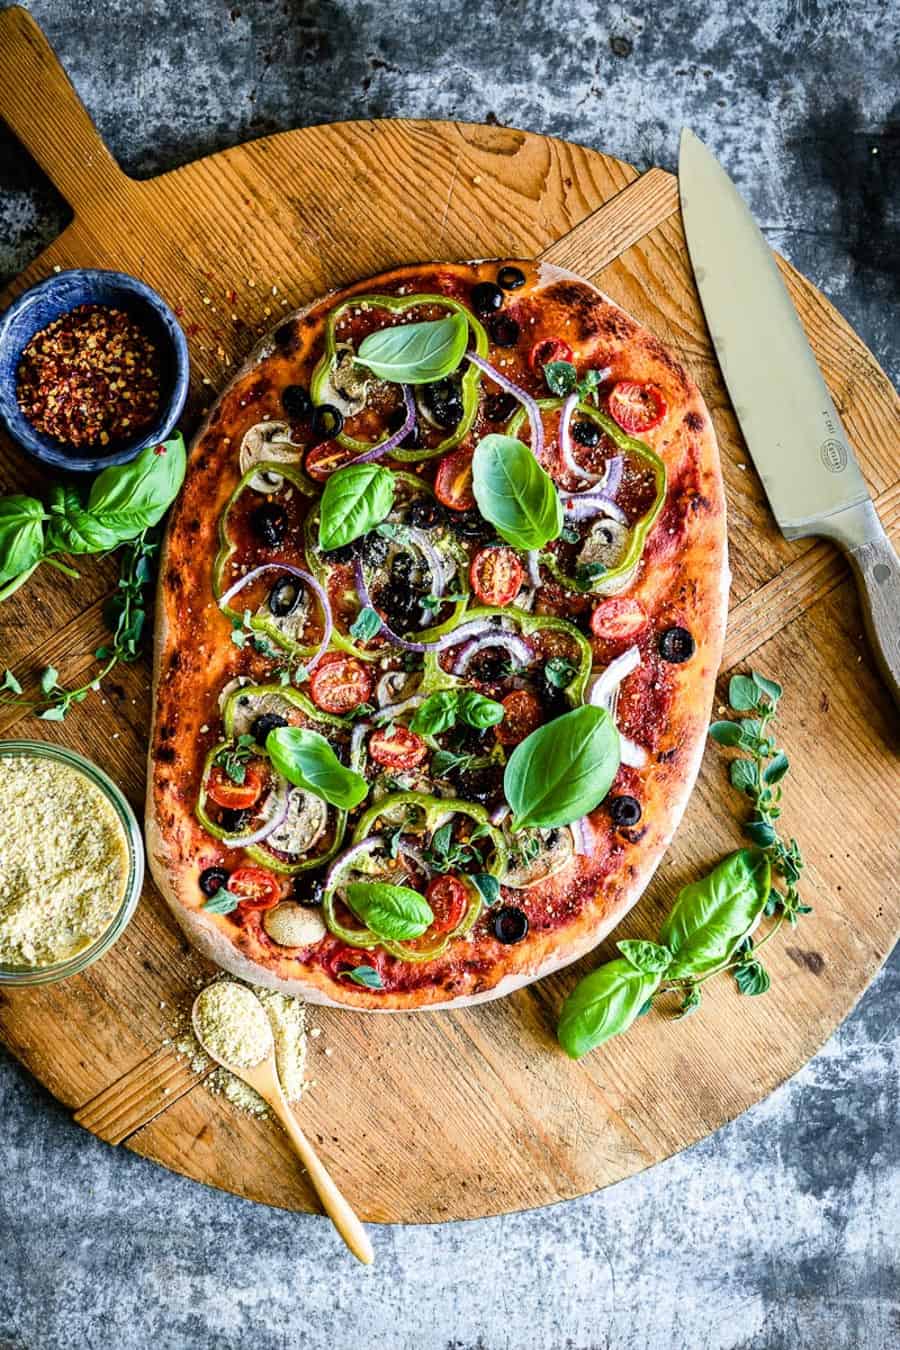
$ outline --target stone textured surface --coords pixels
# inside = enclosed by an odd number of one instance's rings
[[[203,1189],[89,1137],[16,1065],[0,1054],[0,1350],[47,1350],[78,1345],[134,1350],[303,1350],[363,1343],[375,1350],[774,1350],[788,1345],[805,1350],[883,1350],[900,1345],[900,1029],[900,960],[896,954],[852,1016],[817,1058],[771,1099],[693,1149],[604,1193],[546,1210],[468,1224],[377,1230],[378,1265],[364,1272],[342,1253],[324,1220],[269,1211]],[[898,12],[892,0],[768,0],[741,8],[720,0],[653,7],[568,0],[527,3],[449,0],[436,13],[407,0],[143,0],[34,0],[33,8],[113,150],[130,173],[151,174],[235,142],[293,125],[358,116],[437,116],[497,120],[582,140],[638,164],[674,167],[678,128],[689,122],[731,169],[773,242],[839,305],[896,381],[900,375],[900,262]],[[20,148],[0,131],[0,274],[12,275],[66,223],[66,208]]]

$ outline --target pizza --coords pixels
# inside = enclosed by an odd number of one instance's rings
[[[160,564],[147,816],[148,854],[155,879],[192,942],[229,973],[318,1002],[382,1012],[454,1006],[496,998],[575,960],[598,944],[642,894],[682,815],[698,769],[722,649],[728,580],[724,501],[714,426],[697,386],[663,343],[580,277],[535,262],[495,260],[402,266],[328,296],[280,323],[223,393],[192,445],[184,486],[171,515]]]

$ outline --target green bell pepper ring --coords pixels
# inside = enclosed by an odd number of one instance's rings
[[[405,805],[415,807],[421,816],[421,830],[411,827],[411,833],[431,833],[448,814],[465,814],[485,829],[493,848],[493,857],[487,871],[498,878],[505,873],[507,865],[507,848],[501,832],[490,824],[487,811],[479,805],[450,798],[443,799],[417,792],[402,792],[386,797],[363,814],[354,832],[353,841],[357,843],[371,836],[373,823],[388,810]],[[469,903],[463,917],[455,928],[423,946],[379,938],[367,928],[351,929],[340,923],[334,913],[335,893],[341,877],[338,873],[337,884],[332,885],[323,897],[323,916],[327,926],[334,935],[349,945],[364,948],[379,946],[399,959],[410,962],[421,962],[435,959],[444,954],[452,940],[470,931],[482,911],[482,899],[477,887],[460,874],[470,896]]]
[[[272,461],[261,461],[250,468],[241,478],[228,500],[219,521],[219,547],[213,566],[213,594],[217,600],[229,588],[225,582],[225,571],[237,547],[230,539],[228,531],[228,519],[231,511],[238,499],[247,488],[250,481],[257,473],[268,470],[276,472],[306,495],[314,495],[317,487],[299,470],[290,465]],[[283,650],[301,657],[310,656],[317,650],[317,644],[307,646],[292,641],[267,619],[251,616],[249,626],[253,631],[264,635]],[[227,605],[220,607],[224,615],[235,622],[241,622],[242,613]]]
[[[525,637],[542,631],[556,631],[565,634],[577,646],[578,656],[576,673],[564,693],[574,708],[582,703],[586,686],[591,674],[593,657],[590,644],[585,636],[569,621],[549,615],[533,615],[512,606],[502,608],[485,606],[468,610],[465,615],[465,623],[498,616],[514,621]],[[439,663],[439,652],[426,652],[421,691],[429,693],[442,688],[457,688],[462,677],[456,677],[444,670]]]
[[[589,582],[583,582],[565,572],[558,562],[556,555],[548,551],[542,551],[540,559],[556,579],[570,590],[598,595],[615,594],[626,588],[640,561],[648,535],[662,508],[666,493],[667,472],[665,464],[653,450],[643,442],[627,435],[613,420],[600,410],[587,403],[579,403],[576,411],[596,422],[623,453],[639,458],[652,470],[657,488],[652,506],[631,528],[631,536],[626,553],[622,561]],[[524,422],[527,412],[523,409],[516,412],[508,425],[508,434],[515,436]],[[562,408],[565,400],[555,399],[537,400],[540,411],[555,411]]]
[[[327,318],[324,351],[312,374],[309,392],[314,404],[321,403],[324,387],[337,355],[335,333],[336,323],[347,310],[367,305],[399,314],[423,304],[437,305],[453,313],[461,313],[466,318],[475,341],[475,352],[486,359],[488,352],[488,339],[485,330],[471,312],[459,302],[444,296],[426,293],[400,297],[374,294],[357,296],[337,307]],[[471,429],[477,413],[481,371],[470,363],[461,380],[463,416],[451,434],[431,449],[394,449],[390,457],[402,461],[418,461],[439,456],[457,445]],[[372,449],[374,443],[363,441],[342,433],[334,438],[340,445],[363,454]]]

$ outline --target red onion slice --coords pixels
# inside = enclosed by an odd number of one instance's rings
[[[472,660],[479,652],[492,647],[502,647],[517,665],[521,669],[534,661],[534,652],[528,643],[522,638],[514,634],[496,631],[465,642],[453,662],[452,673],[456,676],[464,676]]]
[[[500,826],[510,813],[511,808],[508,803],[504,802],[491,811],[489,817],[490,823],[495,826]]]
[[[603,514],[623,525],[627,525],[627,515],[603,492],[592,490],[576,494],[561,493],[564,514],[567,519],[588,520],[598,515]]]
[[[530,583],[536,588],[540,588],[542,584],[539,567],[539,559],[540,555],[538,550],[529,550],[526,554],[526,561],[528,574]]]
[[[347,464],[358,464],[372,462],[381,458],[399,446],[416,425],[416,413],[411,388],[405,384],[401,386],[406,410],[406,417],[401,427],[386,440],[377,444],[370,450],[363,453],[351,460]]]
[[[334,859],[325,877],[325,891],[332,890],[346,869],[346,865],[355,858],[364,856],[380,848],[385,848],[385,840],[383,834],[375,834],[347,848]]]
[[[309,573],[292,565],[283,563],[266,563],[254,568],[236,581],[219,597],[218,606],[223,609],[242,589],[267,571],[276,571],[294,576],[302,580],[317,598],[322,612],[323,634],[316,652],[305,664],[307,672],[314,667],[328,648],[333,628],[333,621],[331,607],[326,593],[318,581]]]
[[[287,781],[282,779],[275,790],[273,814],[263,824],[251,833],[241,836],[226,836],[223,841],[229,848],[246,848],[265,839],[284,823],[288,812],[291,785]]]
[[[410,541],[421,553],[430,572],[431,584],[431,592],[437,599],[443,595],[444,585],[444,570],[440,556],[424,530],[404,524],[403,531]]]
[[[586,695],[586,702],[594,706],[604,707],[614,719],[619,688],[623,679],[637,668],[641,662],[639,649],[634,644],[618,657],[602,672],[590,681]],[[646,763],[647,755],[645,750],[620,732],[620,761],[628,767],[640,768]]]
[[[588,816],[572,821],[569,827],[573,840],[575,854],[581,856],[591,856],[594,852],[594,845],[592,832]]]
[[[540,410],[535,399],[501,373],[483,358],[472,352],[466,352],[467,359],[475,365],[503,390],[515,398],[525,407],[530,424],[532,441],[531,448],[536,458],[541,459],[544,446],[543,425]]]
[[[577,392],[569,395],[565,401],[561,410],[558,437],[558,441],[561,457],[567,471],[574,476],[594,484],[601,482],[605,475],[594,473],[583,468],[575,460],[570,427],[572,415],[579,401],[579,396]]]

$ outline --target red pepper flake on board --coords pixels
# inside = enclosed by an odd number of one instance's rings
[[[23,350],[17,373],[17,400],[22,413],[37,430],[67,446],[108,448],[134,439],[157,418],[161,400],[161,364],[156,346],[134,318],[121,309],[87,304],[78,306],[35,334]]]

